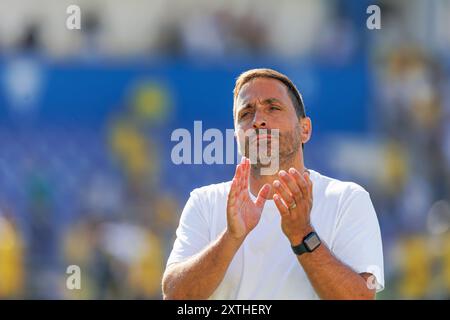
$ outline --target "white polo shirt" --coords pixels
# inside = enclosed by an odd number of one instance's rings
[[[267,200],[259,223],[250,233],[234,257],[222,281],[210,299],[319,299],[307,276],[292,250],[288,240],[281,230],[280,215],[273,200]],[[351,182],[344,182],[324,176],[310,169],[310,177],[313,183],[313,206],[311,212],[311,224],[321,239],[338,259],[358,273],[368,272],[375,275],[377,282],[377,293],[384,288],[383,256],[381,236],[377,217],[368,193],[360,186]],[[226,217],[227,197],[232,182],[226,182],[203,187],[193,190],[182,213],[176,233],[177,237],[166,265],[182,261],[198,253],[217,238],[227,227]]]

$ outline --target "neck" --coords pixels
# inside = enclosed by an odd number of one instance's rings
[[[280,160],[279,170],[275,174],[271,175],[260,175],[260,168],[253,166],[251,168],[249,183],[251,192],[255,197],[258,195],[259,191],[265,184],[269,184],[272,186],[273,180],[279,180],[278,172],[282,170],[288,172],[289,168],[294,168],[300,172],[304,172],[304,163],[301,151],[293,157],[289,159],[282,161]],[[270,200],[273,196],[273,187],[269,194]]]

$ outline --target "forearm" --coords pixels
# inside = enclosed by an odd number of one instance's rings
[[[184,262],[178,263],[166,270],[163,280],[163,293],[164,299],[207,299],[216,289],[222,280],[235,254],[242,243],[242,240],[237,240],[231,237],[225,230],[219,237],[219,238],[201,252],[193,257]]]
[[[313,253],[306,253],[298,257],[299,261],[306,273],[317,294],[322,299],[374,299],[375,295],[375,291],[369,288],[364,277],[353,270],[338,260],[323,243]]]

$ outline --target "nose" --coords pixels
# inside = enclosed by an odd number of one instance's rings
[[[266,128],[267,124],[267,123],[263,116],[261,112],[257,111],[256,110],[255,115],[253,121],[253,128],[256,129],[262,128]]]

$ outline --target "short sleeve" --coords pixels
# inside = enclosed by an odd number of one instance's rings
[[[180,262],[198,253],[209,244],[209,228],[207,216],[207,209],[201,198],[201,193],[197,190],[192,191],[188,200],[182,212],[177,230],[176,231],[176,239],[174,243],[173,248],[170,254],[167,262],[167,266],[173,263]]]
[[[378,292],[384,289],[384,277],[383,254],[381,235],[379,224],[375,211],[368,192],[361,188],[353,190],[343,201],[338,221],[336,227],[334,240],[332,244],[332,251],[337,258],[358,273],[370,273],[374,275],[376,279],[372,284],[376,290]]]

